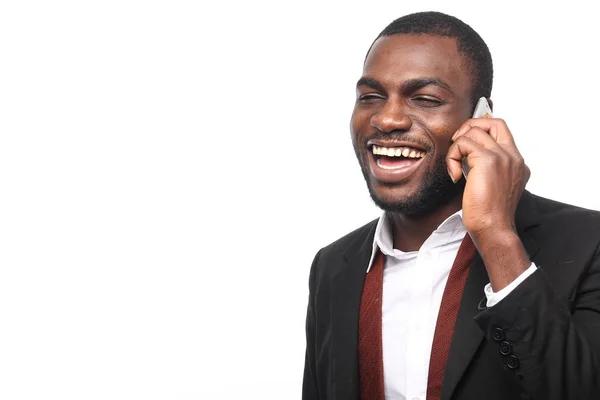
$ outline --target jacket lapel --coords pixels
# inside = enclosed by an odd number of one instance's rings
[[[358,325],[361,296],[365,277],[372,250],[373,240],[376,224],[375,220],[366,236],[356,240],[344,255],[344,265],[331,280],[331,323],[332,335],[331,339],[333,356],[333,370],[335,386],[335,400],[358,400],[360,395],[359,386],[358,359]]]
[[[482,341],[484,336],[474,320],[475,315],[480,311],[479,306],[485,306],[484,286],[490,281],[481,256],[477,253],[472,262],[458,313],[445,372],[441,396],[441,400],[450,400],[453,392]],[[538,249],[538,245],[531,237],[527,231],[532,227],[538,224],[537,206],[532,195],[527,191],[523,194],[516,213],[516,224],[518,233],[529,256],[532,260]]]

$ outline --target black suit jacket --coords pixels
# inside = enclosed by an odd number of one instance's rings
[[[514,399],[575,400],[600,399],[600,213],[552,201],[524,192],[517,211],[516,222],[518,233],[531,259],[539,268],[496,306],[486,309],[483,288],[489,281],[482,259],[477,254],[472,263],[461,302],[443,382],[442,400],[510,400]],[[319,251],[314,260],[309,279],[310,292],[306,323],[307,343],[302,400],[359,400],[358,351],[358,324],[360,300],[377,221],[373,221]]]

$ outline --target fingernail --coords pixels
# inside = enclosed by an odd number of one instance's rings
[[[450,176],[451,179],[453,183],[456,183],[456,181],[451,173],[449,169],[447,171],[449,176]]]

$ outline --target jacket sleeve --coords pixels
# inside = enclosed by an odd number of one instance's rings
[[[582,400],[600,399],[600,255],[597,249],[581,278],[578,286],[569,299],[560,299],[546,273],[540,268],[530,276],[495,306],[485,309],[476,316],[475,320],[488,340],[497,344],[499,362],[503,362],[506,373],[511,374],[522,389],[525,398],[551,400],[577,399]]]
[[[304,372],[302,394],[302,400],[319,400],[317,377],[316,372],[316,347],[315,336],[316,338],[315,306],[314,302],[316,286],[316,267],[320,251],[315,257],[311,267],[309,279],[309,296],[306,319],[306,350]]]

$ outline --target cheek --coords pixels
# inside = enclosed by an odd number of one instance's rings
[[[453,144],[451,139],[454,134],[462,124],[463,120],[450,120],[446,119],[441,123],[434,126],[430,126],[430,131],[435,138],[436,146],[438,150],[437,152],[442,154],[446,154],[449,148]]]
[[[358,135],[365,134],[370,125],[370,116],[366,111],[355,108],[353,112],[351,117],[350,128],[353,135]]]

